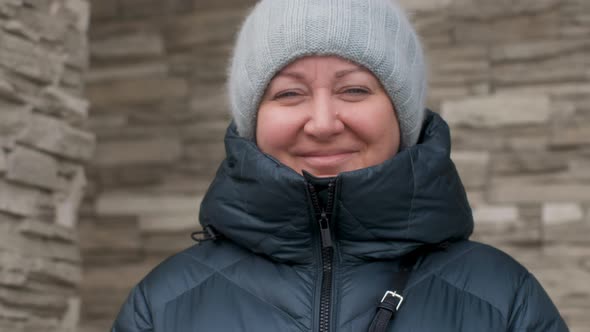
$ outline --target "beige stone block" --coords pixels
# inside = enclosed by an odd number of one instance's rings
[[[192,214],[196,216],[199,209],[199,198],[191,196],[178,194],[164,194],[154,195],[136,192],[104,192],[97,197],[96,208],[96,212],[100,215],[125,215],[130,216],[139,215],[143,216],[147,215],[158,216],[170,214],[177,214],[181,213]]]
[[[87,94],[93,106],[99,108],[106,107],[110,108],[117,104],[145,104],[160,101],[164,99],[168,99],[185,98],[189,93],[188,83],[184,79],[168,78],[163,79],[156,78],[142,79],[120,81],[88,85]]]
[[[227,43],[233,40],[239,25],[243,20],[247,9],[238,7],[236,8],[226,8],[219,10],[198,11],[177,17],[173,20],[169,21],[165,28],[165,38],[167,42],[167,46],[172,49],[180,49],[195,45],[206,45],[218,43]]]
[[[90,160],[94,153],[95,141],[95,135],[70,126],[63,122],[55,118],[38,114],[35,114],[31,119],[30,124],[24,132],[20,136],[19,141],[45,151],[68,158],[85,161]]]
[[[491,163],[492,167],[491,167],[493,174],[507,174],[552,172],[565,171],[568,167],[568,160],[566,155],[557,152],[539,151],[535,151],[531,152],[527,151],[516,151],[512,153],[497,153],[495,154]]]
[[[53,86],[43,90],[42,94],[46,101],[44,110],[64,118],[85,119],[88,115],[89,102],[83,98],[73,95],[64,89]]]
[[[169,70],[168,65],[164,62],[154,62],[151,61],[147,62],[141,62],[129,64],[121,64],[105,66],[92,66],[86,76],[86,81],[90,84],[108,81],[112,81],[128,79],[149,78],[163,78],[168,76]]]
[[[195,231],[195,230],[200,229],[199,220],[199,208],[202,197],[195,200],[196,210],[186,213],[171,213],[160,215],[143,215],[139,217],[139,225],[142,232],[149,232],[153,233],[164,232],[179,232],[185,230]]]
[[[39,211],[40,193],[38,189],[31,188],[18,185],[1,180],[0,181],[0,211],[6,212],[22,216],[31,216],[37,214]]]
[[[496,62],[513,61],[528,61],[532,60],[545,59],[549,57],[567,56],[583,50],[590,45],[590,41],[586,39],[557,39],[555,40],[525,40],[517,43],[497,44],[491,46],[491,59]]]
[[[509,177],[499,180],[492,180],[488,193],[489,202],[502,204],[509,203],[531,203],[554,202],[569,202],[573,201],[586,202],[590,201],[590,185],[582,183],[533,183],[525,181],[521,181],[516,178]]]
[[[590,143],[590,125],[581,124],[579,125],[575,125],[564,127],[554,128],[550,142],[551,146],[559,147],[576,146],[584,146]]]
[[[497,205],[479,204],[473,207],[473,213],[474,219],[476,223],[508,224],[518,222],[520,217],[517,205]]]
[[[80,245],[85,264],[91,266],[109,264],[107,265],[119,264],[123,262],[137,261],[143,258],[142,253],[143,245],[140,234],[140,231],[136,217],[101,217],[94,220],[83,220],[79,225],[80,241]]]
[[[8,17],[11,17],[15,16],[18,7],[22,6],[23,2],[22,0],[5,0],[1,2],[0,3],[0,13],[1,13]]]
[[[151,31],[143,31],[132,34],[114,34],[107,39],[93,39],[90,45],[90,53],[92,58],[101,59],[113,59],[128,58],[153,57],[162,56],[164,53],[164,43],[161,35],[155,30]]]
[[[0,33],[0,64],[5,66],[13,71],[39,81],[46,83],[57,81],[63,70],[63,64],[65,56],[54,53],[36,44],[13,35]]]
[[[39,241],[39,238],[27,236],[14,229],[9,225],[0,224],[0,250],[11,251],[16,251],[23,256],[28,257],[51,259],[55,259],[72,263],[80,263],[80,253],[77,244],[55,241]]]
[[[561,0],[498,0],[492,3],[485,0],[453,0],[451,9],[455,17],[478,19],[489,19],[507,17],[518,15],[527,15],[540,13],[556,7],[556,5],[560,4]]]
[[[3,26],[5,30],[35,42],[40,42],[41,37],[38,33],[26,25],[22,22],[17,20],[7,20]]]
[[[84,170],[82,166],[80,166],[67,184],[66,192],[58,192],[54,193],[54,196],[56,208],[56,224],[62,226],[69,228],[75,228],[77,224],[79,208],[83,198],[87,182]]]
[[[551,104],[549,98],[543,95],[534,95],[498,94],[492,96],[470,97],[459,100],[443,102],[441,114],[451,126],[456,125],[473,127],[478,128],[495,128],[503,126],[544,124],[548,122],[551,114]]]
[[[451,154],[451,158],[454,162],[461,177],[463,183],[467,189],[483,188],[487,182],[490,157],[490,152],[465,151],[455,150]]]
[[[68,28],[69,19],[64,14],[62,3],[53,3],[48,10],[39,10],[35,8],[23,7],[18,13],[17,18],[20,20],[38,34],[44,39],[54,42],[59,42],[63,41]]]
[[[56,160],[49,155],[19,146],[12,152],[8,155],[6,179],[24,184],[51,190],[59,189],[60,185],[58,177],[58,164]]]
[[[91,12],[90,10],[92,19],[98,22],[106,19],[110,19],[116,17],[119,13],[118,0],[102,0],[100,1],[92,1]]]
[[[2,110],[0,113],[0,137],[12,138],[18,136],[28,124],[30,120],[32,112],[32,107],[28,105],[20,105],[11,103],[7,103],[0,101],[0,109]]]
[[[2,175],[6,173],[7,169],[7,159],[6,154],[0,145],[0,175]]]
[[[144,245],[144,250],[150,254],[171,255],[184,250],[196,244],[190,236],[191,231],[186,231],[174,232],[165,232],[147,233],[143,235]],[[199,228],[195,227],[195,231]]]
[[[549,225],[560,224],[579,221],[583,219],[584,212],[580,204],[574,203],[544,203],[542,209],[542,220],[545,224]]]
[[[88,29],[90,18],[90,0],[65,0],[64,7],[73,15],[74,21],[74,27],[81,32],[86,32]],[[97,1],[93,1],[93,3]]]
[[[69,29],[66,34],[64,44],[64,48],[66,55],[66,62],[67,66],[76,68],[77,69],[85,71],[89,66],[89,49],[87,37],[85,33],[78,31],[74,29]]]
[[[453,35],[454,42],[461,43],[490,44],[509,42],[517,42],[523,40],[532,40],[544,38],[554,39],[559,38],[560,34],[559,30],[561,18],[558,11],[552,11],[533,15],[526,15],[506,16],[491,20],[483,20],[479,21],[467,20],[459,20],[455,25]]]
[[[121,141],[114,141],[101,143],[97,146],[96,155],[94,161],[98,166],[108,167],[121,165],[140,164],[155,164],[170,163],[179,160],[182,155],[182,144],[179,139],[173,138],[151,138],[153,139]]]
[[[584,181],[590,181],[590,159],[574,159],[569,161],[569,170],[573,178],[578,179]]]
[[[549,82],[583,81],[589,77],[588,73],[584,69],[587,65],[577,62],[571,61],[568,63],[565,61],[561,61],[529,62],[518,62],[496,65],[492,68],[491,75],[494,82],[499,86],[504,86],[501,91],[510,91],[511,87],[517,90],[529,88],[525,85],[540,84],[545,84]],[[517,87],[513,86],[520,85]]]
[[[49,240],[75,244],[78,243],[78,237],[75,230],[59,225],[34,219],[27,219],[20,222],[17,228],[19,233],[30,237],[34,237],[43,240]]]
[[[54,315],[63,313],[67,307],[66,299],[62,295],[34,292],[24,289],[16,289],[0,287],[0,298],[2,298],[5,303],[19,307],[27,307],[33,311],[40,310],[45,311],[48,315],[50,317]]]
[[[519,86],[497,86],[496,91],[501,94],[506,93],[521,95],[547,95],[553,97],[562,97],[582,95],[586,95],[590,94],[590,83],[583,82],[581,83],[552,82],[550,82],[552,83],[547,83]]]
[[[0,251],[0,285],[13,286],[21,286],[25,284],[28,278],[29,269],[22,256],[17,253],[12,252],[8,251]]]

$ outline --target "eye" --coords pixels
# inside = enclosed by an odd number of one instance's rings
[[[369,94],[370,92],[368,89],[359,87],[355,87],[351,88],[347,88],[342,92],[349,95],[362,95]]]
[[[287,98],[297,97],[301,95],[301,94],[296,91],[288,90],[290,91],[283,91],[276,94],[273,99],[275,100]]]

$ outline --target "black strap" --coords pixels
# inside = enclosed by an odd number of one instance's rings
[[[414,267],[419,258],[434,250],[439,250],[448,248],[449,242],[435,245],[424,245],[418,248],[401,258],[400,269],[394,276],[392,284],[392,290],[387,290],[378,306],[377,311],[369,328],[368,332],[385,332],[391,320],[395,318],[395,315],[404,301],[404,290]]]
[[[196,231],[191,233],[191,238],[196,242],[200,243],[206,241],[216,241],[223,236],[212,226],[210,225],[205,225],[201,231]]]

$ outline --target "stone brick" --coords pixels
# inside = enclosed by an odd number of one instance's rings
[[[88,115],[89,102],[81,97],[75,96],[67,92],[66,90],[52,86],[43,90],[42,94],[47,99],[46,108],[43,110],[53,114],[59,115],[61,118],[85,119]]]
[[[27,280],[29,271],[23,262],[24,262],[24,258],[20,255],[16,253],[8,251],[0,251],[0,285],[9,286],[21,286],[25,284]]]
[[[200,228],[198,217],[199,213],[200,200],[203,198],[196,198],[195,203],[196,209],[187,213],[169,213],[161,216],[147,215],[139,217],[139,225],[142,232],[158,233],[173,232],[179,232],[185,230],[189,230],[194,231]]]
[[[170,138],[156,138],[143,140],[125,141],[117,141],[105,142],[98,145],[94,161],[97,166],[108,167],[133,164],[154,164],[171,163],[179,160],[182,154],[182,145],[178,138],[168,137]]]
[[[517,151],[513,153],[498,153],[494,155],[491,168],[493,173],[498,174],[534,173],[545,172],[554,172],[567,170],[568,166],[568,161],[567,156],[557,152],[537,151],[530,152],[522,151]]]
[[[91,21],[100,21],[105,20],[112,19],[118,16],[119,12],[118,4],[118,0],[101,0],[97,1],[93,0],[91,3]],[[100,25],[97,23],[93,25]]]
[[[171,214],[188,213],[195,213],[194,216],[199,210],[199,198],[190,196],[177,194],[167,194],[152,195],[144,193],[130,192],[105,192],[98,196],[96,204],[96,212],[100,215],[114,215],[133,216],[137,215],[146,216],[158,216]]]
[[[405,10],[410,11],[438,11],[446,8],[452,4],[453,0],[400,0],[399,3]]]
[[[90,45],[90,53],[92,57],[100,60],[109,59],[135,58],[148,57],[156,57],[164,54],[164,44],[161,35],[156,31],[145,31],[132,34],[120,34],[111,36],[107,39],[100,40],[94,39]]]
[[[454,29],[452,36],[454,41],[459,43],[484,44],[508,42],[517,42],[523,40],[531,40],[545,38],[555,39],[560,37],[559,28],[561,19],[558,12],[553,11],[535,15],[525,15],[509,16],[497,19],[477,21],[467,20],[461,20],[456,23]]]
[[[0,14],[2,14],[8,17],[12,17],[16,15],[17,9],[18,7],[22,6],[23,2],[22,0],[3,0],[0,4]]]
[[[94,152],[95,142],[95,138],[93,134],[74,128],[57,119],[38,114],[32,116],[29,126],[26,129],[20,136],[19,141],[37,148],[57,155],[76,160],[90,160]]]
[[[590,125],[576,125],[564,127],[556,128],[553,129],[553,133],[550,142],[551,146],[559,147],[576,146],[582,146],[590,144]]]
[[[17,147],[15,151],[11,152],[8,156],[8,161],[6,177],[9,180],[50,190],[54,190],[59,189],[58,170],[58,165],[56,160],[49,155],[25,148],[21,147]]]
[[[587,73],[582,69],[588,65],[577,61],[576,57],[583,57],[583,55],[579,55],[574,57],[554,59],[543,61],[519,62],[497,65],[493,66],[491,77],[497,86],[507,86],[506,90],[516,85],[539,84],[543,84],[547,82],[557,82],[582,81],[587,77]]]
[[[190,231],[184,230],[186,231],[174,232],[148,233],[144,234],[144,248],[146,253],[153,254],[169,255],[185,250],[196,243],[190,238]]]
[[[541,13],[554,8],[563,1],[561,0],[497,0],[492,3],[485,0],[453,0],[451,8],[454,16],[463,18],[476,19],[487,19],[502,18],[517,15],[528,15]]]
[[[36,214],[39,210],[40,193],[38,189],[29,188],[0,180],[0,211],[15,214],[21,216],[31,216]]]
[[[17,228],[19,233],[30,237],[36,237],[45,240],[49,240],[70,243],[78,243],[78,237],[75,230],[58,225],[33,219],[28,219],[20,222]]]
[[[498,94],[490,96],[466,98],[462,100],[443,102],[441,115],[447,120],[450,125],[460,125],[478,128],[496,128],[501,126],[518,125],[544,124],[548,122],[551,111],[551,104],[549,98],[543,95],[535,95]]]
[[[584,212],[580,204],[572,203],[544,203],[542,211],[542,220],[545,224],[550,225],[567,223],[571,222],[582,221]]]
[[[172,78],[152,78],[148,79],[143,79],[119,81],[88,85],[87,94],[94,107],[103,108],[103,107],[110,108],[117,104],[147,104],[159,101],[167,98],[174,99],[187,97],[189,92],[188,84],[185,80]]]
[[[33,310],[41,310],[47,313],[58,314],[63,313],[67,306],[65,298],[61,295],[57,295],[44,293],[32,292],[25,289],[16,289],[0,287],[0,298],[2,298],[5,303],[11,304],[17,307],[26,307]]]
[[[23,256],[30,257],[50,259],[55,259],[61,261],[73,263],[80,263],[80,253],[76,244],[62,242],[58,241],[46,240],[39,241],[38,237],[27,236],[14,229],[10,226],[0,224],[0,250],[11,251],[16,251]]]
[[[569,170],[571,175],[576,179],[584,181],[590,181],[590,159],[574,159],[569,161]]]
[[[64,6],[73,16],[74,25],[78,31],[82,32],[86,32],[88,29],[90,17],[90,5],[89,0],[65,0]]]
[[[586,95],[590,94],[590,83],[586,82],[577,83],[559,82],[552,82],[550,83],[543,83],[519,86],[497,86],[496,91],[501,94],[504,93],[508,93],[520,95],[546,95],[552,97],[569,97],[581,95]]]
[[[19,105],[0,101],[0,108],[3,110],[0,113],[0,137],[12,138],[18,136],[27,126],[30,120],[32,112],[32,107],[27,105]]]
[[[77,224],[79,208],[82,201],[87,183],[83,167],[79,166],[67,185],[65,192],[56,192],[54,196],[56,207],[56,219],[55,221],[56,225],[60,225],[69,228],[75,228]]]
[[[70,20],[66,17],[63,5],[63,0],[58,3],[54,3],[47,11],[39,10],[35,8],[29,8],[25,7],[19,11],[17,18],[42,37],[40,38],[53,42],[63,42],[68,29],[68,24]]]
[[[31,42],[12,35],[0,32],[0,64],[13,71],[39,81],[47,83],[53,82],[57,80],[63,70],[64,56],[56,54]]]
[[[84,70],[88,68],[89,58],[89,52],[87,43],[87,39],[86,35],[78,31],[73,29],[69,29],[65,35],[64,46],[65,51],[67,54],[65,63],[69,66]]]
[[[85,264],[92,266],[93,264],[110,265],[118,264],[125,262],[137,261],[143,258],[142,253],[143,245],[136,217],[101,217],[93,220],[84,220],[79,224],[80,236],[80,245],[84,259]]]
[[[475,189],[484,187],[487,181],[490,158],[490,152],[462,151],[458,151],[456,150],[452,152],[451,157],[455,164],[461,177],[462,182],[467,189]]]
[[[72,285],[79,285],[82,279],[82,274],[81,267],[77,264],[45,259],[36,259],[31,259],[30,274],[31,276],[37,278],[48,278],[51,280]]]
[[[168,22],[165,28],[165,37],[167,42],[167,46],[172,50],[185,48],[197,45],[209,45],[217,43],[226,43],[234,39],[238,26],[243,20],[246,13],[245,8],[225,8],[221,10],[199,11],[178,17]],[[207,30],[207,34],[202,32]]]
[[[491,205],[482,204],[474,206],[473,211],[474,220],[478,223],[490,223],[499,224],[514,223],[519,221],[519,212],[517,206],[513,205]]]
[[[149,61],[145,62],[138,62],[130,64],[103,66],[94,66],[87,75],[86,80],[90,84],[108,81],[122,80],[131,78],[135,79],[140,78],[162,78],[168,76],[168,66],[165,62],[159,61]]]
[[[540,60],[552,57],[568,56],[576,52],[582,51],[590,45],[590,41],[586,39],[572,40],[560,39],[554,40],[540,40],[522,41],[515,43],[492,45],[490,54],[492,61],[496,62],[515,61],[523,61]]]
[[[26,25],[22,22],[17,20],[7,20],[3,26],[4,30],[23,37],[32,41],[37,42],[41,40],[41,36],[35,31]]]
[[[557,183],[553,184],[545,183],[533,183],[507,178],[500,180],[493,180],[489,189],[488,196],[490,202],[503,204],[508,203],[531,203],[554,202],[566,202],[575,201],[586,202],[590,201],[590,185],[581,183]]]

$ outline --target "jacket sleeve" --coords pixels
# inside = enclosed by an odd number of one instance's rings
[[[120,311],[112,327],[111,332],[154,332],[149,304],[145,296],[145,292],[141,283],[134,287]]]
[[[521,284],[515,299],[512,313],[509,319],[509,326],[508,331],[513,332],[568,332],[569,330],[557,309],[543,288],[533,275],[528,273]]]

